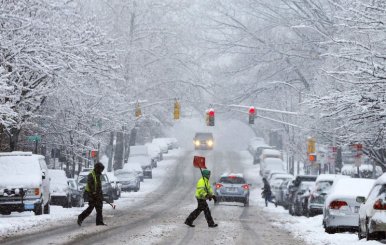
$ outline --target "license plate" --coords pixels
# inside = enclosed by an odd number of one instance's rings
[[[229,192],[237,192],[237,189],[233,187],[228,187],[227,190]]]
[[[33,210],[34,208],[34,204],[24,204],[24,209],[29,210]]]

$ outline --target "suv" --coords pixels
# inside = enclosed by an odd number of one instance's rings
[[[50,180],[46,163],[43,156],[33,154],[30,152],[10,152],[6,153],[0,153],[0,214],[7,215],[14,211],[18,212],[29,211],[33,211],[35,215],[48,214],[50,213],[50,206],[49,202],[50,198]]]
[[[64,170],[56,169],[50,169],[48,173],[51,179],[51,186],[50,191],[51,195],[50,202],[51,205],[59,205],[63,207],[64,208],[69,208],[72,206],[71,197],[71,192],[70,188],[68,184],[68,180],[65,174]]]
[[[194,147],[195,145],[195,150],[212,150],[213,148],[214,142],[213,133],[199,132],[197,133],[196,133],[193,139]]]
[[[215,191],[214,192],[217,198],[217,202],[215,204],[222,202],[240,202],[244,204],[244,206],[249,206],[249,197],[250,193],[249,189],[250,185],[246,183],[246,182],[242,174],[232,174],[234,173],[228,174],[227,173],[222,175],[217,183],[214,183],[215,187]]]

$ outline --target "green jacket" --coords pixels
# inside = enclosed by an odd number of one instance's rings
[[[95,171],[96,170],[92,170],[88,176],[87,183],[85,187],[85,191],[91,194],[101,197],[103,197],[101,181],[101,176],[96,174]]]
[[[195,195],[197,199],[208,199],[206,198],[213,195],[213,191],[210,184],[209,185],[209,180],[205,177],[201,177],[198,181],[196,187],[196,191]]]

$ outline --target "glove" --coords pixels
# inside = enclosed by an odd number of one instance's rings
[[[214,194],[212,197],[215,203],[216,201],[217,203],[217,198]]]

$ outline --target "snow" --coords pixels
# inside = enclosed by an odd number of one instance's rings
[[[33,212],[28,212],[18,213],[14,212],[10,215],[6,216],[0,216],[0,237],[10,236],[24,230],[29,231],[39,230],[52,227],[56,225],[62,225],[66,223],[75,223],[77,215],[79,215],[86,207],[74,207],[69,209],[58,206],[51,206],[51,213],[48,215],[35,216]],[[168,171],[172,167],[177,164],[176,160],[183,152],[181,149],[169,151],[164,160],[159,162],[158,168],[153,169],[153,179],[141,183],[141,188],[139,192],[122,192],[121,198],[115,201],[118,209],[123,209],[131,206],[144,200],[148,194],[152,192],[160,186]],[[111,208],[108,204],[104,204],[104,210]],[[87,219],[94,219],[93,215]]]
[[[35,155],[29,156],[0,156],[0,188],[9,188],[7,189],[16,188],[36,188],[40,186],[42,181],[42,172],[40,168],[39,161],[39,157]]]
[[[375,184],[386,184],[386,173],[382,174],[376,181]]]
[[[138,145],[134,146],[130,146],[130,157],[133,156],[144,156],[142,155],[147,156],[148,154],[148,147],[144,145]]]
[[[354,201],[357,196],[362,196],[367,197],[367,196],[371,189],[375,181],[371,179],[348,178],[344,178],[334,182],[334,183],[331,189],[330,193],[326,199],[325,204],[329,204],[332,200],[334,200],[338,198],[354,198]]]
[[[350,177],[345,175],[329,174],[321,174],[317,177],[316,182],[316,183],[324,181],[333,181],[340,178],[348,178]]]

